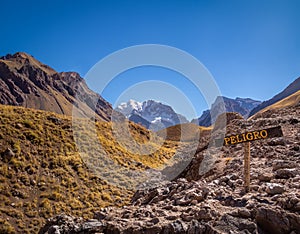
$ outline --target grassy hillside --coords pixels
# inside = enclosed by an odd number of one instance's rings
[[[0,207],[0,233],[36,233],[44,223],[46,218],[64,212],[68,214],[79,215],[85,217],[92,217],[92,212],[102,207],[111,205],[122,206],[128,202],[133,191],[111,185],[96,176],[88,167],[79,154],[78,149],[74,141],[71,118],[53,113],[18,107],[0,105]],[[146,157],[131,152],[117,143],[112,134],[111,123],[97,121],[96,126],[98,138],[102,145],[106,155],[119,165],[130,170],[143,170],[149,167],[158,167],[174,154],[177,143],[166,141],[162,147],[157,146],[158,150]],[[130,123],[129,126],[132,137],[136,140],[137,149],[142,149],[144,144],[151,138],[151,132],[137,125]],[[80,133],[86,137],[80,137],[81,144],[90,146],[83,150],[87,156],[93,151],[88,129],[83,125]],[[131,144],[128,140],[123,144]],[[100,169],[105,172],[105,166]]]

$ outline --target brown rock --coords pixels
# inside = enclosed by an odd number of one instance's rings
[[[248,209],[244,208],[240,208],[238,211],[238,215],[243,218],[251,218],[251,213]]]
[[[270,182],[271,180],[274,176],[272,173],[262,173],[264,174],[260,174],[258,177],[259,181],[264,182]]]
[[[261,229],[267,233],[272,233],[276,234],[289,233],[296,230],[300,230],[300,219],[299,215],[294,214],[286,212],[277,208],[269,208],[265,206],[263,206],[257,209],[256,220]]]
[[[7,148],[2,154],[2,158],[4,162],[9,162],[15,155],[15,153],[9,148]]]
[[[283,168],[285,169],[278,169],[275,173],[275,178],[280,179],[286,179],[291,178],[296,176],[297,174],[298,169],[295,168],[291,169]]]
[[[177,234],[182,233],[186,233],[186,232],[188,228],[186,224],[182,221],[181,220],[177,220],[171,223],[163,229],[162,233],[164,234],[179,233]]]
[[[177,216],[171,215],[170,216],[166,216],[165,219],[170,220],[176,220],[177,218]]]
[[[198,234],[205,233],[206,229],[209,229],[207,228],[196,220],[192,220],[192,221],[189,225],[187,230],[187,234]]]
[[[268,183],[266,188],[266,192],[271,195],[280,194],[284,192],[285,191],[284,186],[280,185],[281,184],[272,183]]]
[[[276,160],[275,162],[274,160],[273,167],[273,171],[275,171],[279,169],[288,168],[294,168],[298,166],[297,163],[293,162],[294,161],[280,160]]]

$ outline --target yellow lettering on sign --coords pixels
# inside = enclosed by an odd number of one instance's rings
[[[240,139],[240,135],[236,135],[237,141],[239,143],[243,142],[243,139]]]
[[[225,137],[224,141],[225,139],[225,145],[228,145],[228,143],[230,140],[230,138],[229,137]]]
[[[259,135],[260,133],[256,131],[254,132],[253,133],[254,139],[257,140],[255,139],[260,139],[261,137]]]
[[[261,130],[260,132],[260,136],[265,139],[266,137],[267,139],[268,134],[269,133],[265,130]]]
[[[223,145],[232,145],[240,143],[249,142],[251,141],[263,139],[275,137],[279,137],[283,135],[280,125],[279,127],[275,127],[267,129],[259,130],[243,133],[225,137],[223,143]],[[221,139],[218,139],[218,141],[219,143]]]
[[[231,136],[230,138],[231,140],[231,144],[235,144],[236,143],[235,136]]]
[[[253,139],[253,137],[252,132],[250,132],[246,134],[246,137],[248,141],[252,141]]]
[[[242,134],[243,138],[243,141],[246,141],[245,133]]]

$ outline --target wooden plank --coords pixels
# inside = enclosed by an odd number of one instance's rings
[[[250,142],[252,141],[265,139],[284,136],[283,135],[281,127],[282,126],[276,126],[278,127],[273,127],[271,128],[253,131],[235,135],[227,136],[223,139],[216,139],[214,144],[218,147],[219,146],[226,146],[233,145],[241,143]]]
[[[250,141],[244,143],[245,147],[244,148],[244,184],[245,192],[249,192],[250,188]]]

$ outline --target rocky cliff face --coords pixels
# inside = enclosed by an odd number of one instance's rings
[[[202,115],[197,119],[192,120],[192,123],[198,124],[201,126],[205,126],[207,127],[214,123],[218,115],[219,115],[225,112],[235,112],[240,114],[244,117],[247,118],[251,110],[260,104],[262,102],[247,98],[239,98],[233,99],[225,97],[217,97],[216,101],[212,104],[211,109],[209,110],[204,111]],[[225,108],[223,108],[221,104],[222,100],[224,102]]]
[[[251,116],[263,109],[274,104],[275,103],[287,97],[300,90],[300,77],[299,77],[286,88],[283,91],[276,95],[272,98],[268,100],[263,102],[251,111],[250,116]]]
[[[222,147],[221,151],[210,158],[206,157],[208,138],[202,142],[194,158],[185,171],[176,180],[160,184],[155,188],[137,191],[133,197],[130,205],[122,208],[108,207],[95,212],[94,219],[87,220],[65,215],[60,215],[50,219],[40,233],[140,233],[214,233],[218,234],[225,233],[276,233],[298,234],[300,229],[300,106],[300,102],[296,105],[279,110],[271,110],[259,114],[248,121],[232,115],[227,127],[227,134],[233,134],[280,125],[283,130],[284,137],[251,142],[251,177],[250,192],[245,193],[243,186],[243,161],[244,149],[242,144],[226,147]],[[216,161],[208,172],[199,175],[200,166],[211,160]]]
[[[112,110],[112,106],[99,95],[90,90],[87,86],[85,82],[78,73],[72,72],[68,72],[58,73],[53,69],[48,66],[43,64],[31,56],[25,53],[17,53],[13,55],[10,54],[0,58],[0,104],[21,106],[55,112],[61,114],[72,115],[73,106],[77,108],[78,115],[83,116],[90,116],[95,111],[100,119],[109,121]]]

